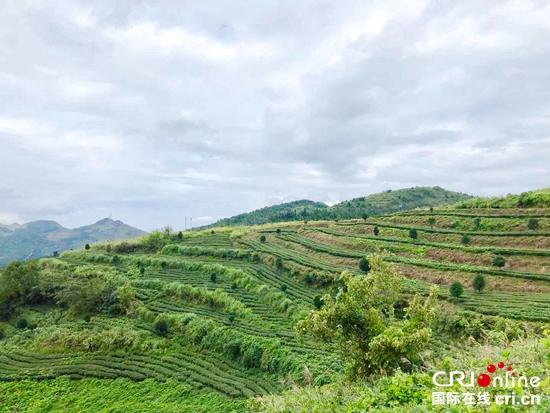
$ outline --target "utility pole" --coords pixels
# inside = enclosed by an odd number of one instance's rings
[[[187,231],[187,217],[185,217],[185,231]]]
[[[191,222],[191,231],[193,229],[192,218],[190,218]]]

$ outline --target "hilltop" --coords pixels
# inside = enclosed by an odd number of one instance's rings
[[[93,243],[110,239],[117,240],[142,236],[145,232],[118,221],[106,218],[93,224],[73,229],[66,228],[54,221],[40,220],[24,224],[0,225],[0,266],[4,265],[13,260],[21,260],[50,255],[55,251],[61,252],[71,249],[81,248],[87,243]]]
[[[511,208],[470,210],[449,207],[417,210],[346,220],[272,223],[251,227],[223,227],[182,233],[152,232],[141,239],[93,244],[91,250],[67,251],[58,257],[12,263],[0,270],[0,388],[4,404],[13,410],[82,412],[92,404],[96,410],[145,411],[259,412],[362,411],[432,411],[433,372],[445,369],[482,372],[490,361],[513,365],[521,375],[546,377],[550,367],[550,340],[543,334],[550,322],[550,209]],[[542,398],[540,406],[525,411],[548,411],[548,381],[529,393]],[[451,390],[461,392],[471,391],[457,385]],[[487,388],[492,398],[497,390]]]
[[[206,227],[245,225],[258,225],[277,222],[300,221],[310,221],[361,218],[365,216],[378,215],[399,211],[411,210],[416,208],[433,207],[452,204],[472,198],[470,195],[447,190],[437,187],[415,187],[407,189],[392,190],[353,199],[330,206],[323,203],[306,200],[293,201],[259,209],[251,212],[220,220]]]
[[[477,197],[460,202],[455,206],[458,208],[467,209],[490,208],[500,209],[501,208],[550,208],[550,188],[546,188],[546,189],[524,192],[518,195],[510,194],[504,197]]]

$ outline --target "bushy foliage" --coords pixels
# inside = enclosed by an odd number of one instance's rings
[[[456,206],[458,208],[471,209],[494,208],[550,208],[550,188],[526,192],[519,195],[513,195],[511,194],[504,197],[484,198],[478,197],[459,202]]]
[[[480,292],[484,290],[486,283],[485,278],[481,275],[479,274],[474,278],[472,286],[474,290]]]
[[[362,272],[367,273],[370,271],[370,265],[368,260],[366,257],[362,257],[359,263],[359,268]]]
[[[532,230],[536,230],[539,226],[539,222],[538,219],[530,218],[527,225],[528,229]]]
[[[458,298],[462,295],[464,291],[464,287],[463,286],[460,282],[456,281],[457,282],[453,282],[450,287],[450,293],[452,297]]]
[[[402,276],[398,275],[391,264],[384,262],[381,256],[371,255],[367,258],[372,266],[369,275],[356,275],[346,272],[342,273],[340,280],[344,286],[333,299],[328,295],[324,297],[325,305],[319,310],[312,312],[295,326],[299,335],[311,334],[316,339],[329,342],[334,342],[351,365],[354,376],[390,371],[399,367],[409,366],[419,361],[419,354],[426,346],[431,335],[431,325],[437,315],[436,302],[436,290],[432,291],[427,301],[416,295],[410,302],[403,319],[396,318],[394,307],[402,298],[401,291],[404,280]]]
[[[412,239],[417,239],[418,237],[418,233],[416,229],[413,228],[409,230],[409,237]]]
[[[506,261],[504,257],[500,255],[497,255],[493,258],[492,265],[500,268],[504,266],[506,262]]]
[[[461,236],[461,243],[464,245],[469,245],[470,241],[470,237],[466,234],[463,234],[462,238]]]

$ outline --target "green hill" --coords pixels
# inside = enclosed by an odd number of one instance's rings
[[[491,208],[550,208],[550,188],[546,188],[546,189],[524,192],[518,195],[509,194],[505,197],[493,197],[489,198],[481,197],[472,198],[461,202],[456,205],[457,208],[466,209]]]
[[[207,227],[243,225],[258,225],[277,222],[329,220],[362,218],[364,216],[378,215],[404,210],[427,207],[433,207],[454,204],[472,197],[458,192],[449,191],[439,187],[416,187],[408,189],[390,190],[381,193],[353,199],[329,206],[322,203],[305,200],[295,201],[264,208],[221,220]]]
[[[57,257],[11,263],[0,271],[0,393],[6,411],[88,411],[114,411],[287,412],[432,411],[433,372],[445,370],[484,372],[489,362],[505,361],[523,375],[548,378],[550,343],[544,332],[550,321],[550,208],[524,212],[520,209],[478,210],[435,208],[348,220],[274,223],[251,227],[212,228],[175,235],[154,232],[138,240],[93,244],[91,250],[68,251]],[[529,394],[541,397],[540,404],[520,411],[548,411],[548,380],[541,387],[529,389]],[[492,397],[508,390],[454,387],[452,392],[488,391]],[[450,286],[459,282],[465,291],[457,298],[452,295]],[[473,290],[474,279],[484,279],[482,291]],[[499,411],[494,404],[474,411]],[[424,299],[434,287],[433,302]],[[54,224],[39,224],[56,232]],[[534,230],[528,222],[538,220]],[[378,206],[387,197],[379,195]]]
[[[110,239],[117,240],[142,236],[145,232],[127,225],[121,222],[106,218],[90,225],[74,229],[65,228],[54,221],[35,221],[21,225],[17,224],[9,225],[0,225],[0,266],[4,265],[13,260],[21,260],[50,255],[55,251],[59,253],[71,249],[81,248],[86,244]]]

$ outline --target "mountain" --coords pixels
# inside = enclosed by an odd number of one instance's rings
[[[449,205],[472,198],[470,195],[447,190],[437,186],[435,187],[415,187],[407,189],[391,190],[376,194],[372,194],[365,197],[356,198],[330,206],[323,203],[306,200],[300,200],[263,208],[251,212],[220,220],[207,227],[243,225],[259,225],[272,222],[328,220],[361,218],[365,215],[377,215],[396,212],[400,210],[409,210],[417,208],[442,206]]]
[[[106,218],[93,224],[74,229],[66,228],[54,221],[40,220],[24,224],[0,225],[0,266],[4,265],[13,260],[21,260],[49,255],[56,251],[60,252],[74,248],[81,248],[86,244],[110,239],[117,240],[136,237],[146,234],[145,232],[127,225],[120,221]]]

